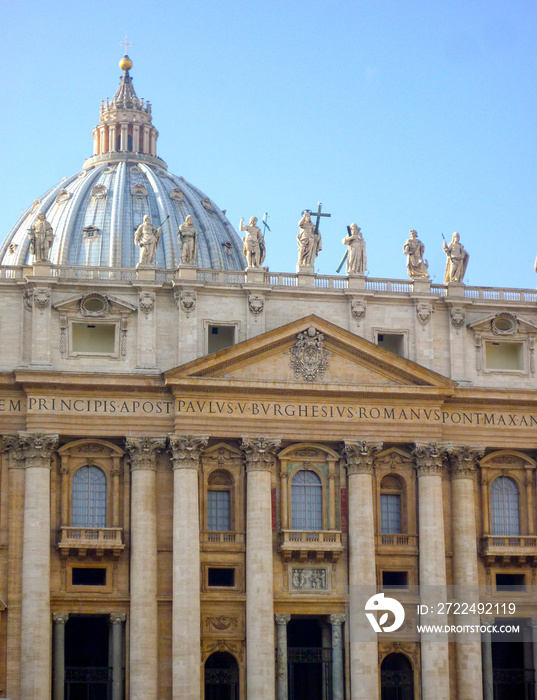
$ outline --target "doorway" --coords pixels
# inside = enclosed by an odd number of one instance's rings
[[[82,616],[70,615],[65,628],[65,700],[111,700],[112,670],[109,665],[109,632],[108,615],[94,615]]]
[[[231,654],[224,652],[215,652],[208,657],[205,663],[205,700],[239,700],[239,670],[238,665],[235,659]]]
[[[385,657],[381,665],[381,700],[414,700],[414,686],[412,665],[409,660],[404,654],[398,653],[392,653]]]
[[[331,647],[323,648],[322,639],[322,621],[318,618],[300,618],[291,620],[288,624],[287,632],[288,646],[288,676],[289,700],[331,700],[332,696],[331,689],[332,684],[331,669]]]

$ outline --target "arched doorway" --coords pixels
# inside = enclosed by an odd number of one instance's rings
[[[385,657],[381,665],[381,700],[414,700],[414,687],[412,666],[409,660],[404,654],[398,653],[392,653]]]
[[[238,665],[235,659],[231,654],[224,652],[215,652],[209,656],[205,663],[205,700],[238,700],[239,696],[239,670]]]

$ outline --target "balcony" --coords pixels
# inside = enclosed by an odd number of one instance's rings
[[[507,563],[512,562],[522,564],[524,563],[537,564],[537,536],[506,536],[486,535],[481,540],[481,554],[486,560],[490,564],[494,562],[503,563]]]
[[[125,546],[123,542],[123,532],[122,528],[102,528],[80,527],[60,527],[60,540],[58,544],[58,548],[63,557],[67,557],[71,550],[76,550],[78,558],[84,558],[89,550],[94,552],[96,557],[102,557],[107,551],[118,557]]]
[[[245,537],[243,532],[227,531],[205,531],[201,533],[201,547],[202,551],[223,551],[244,552],[245,548]]]
[[[281,530],[279,537],[278,551],[281,553],[284,560],[291,560],[293,557],[305,562],[308,558],[317,561],[329,560],[336,562],[343,551],[343,548],[340,531],[313,531]]]
[[[418,535],[398,534],[381,534],[376,536],[376,548],[378,554],[407,554],[418,555]]]

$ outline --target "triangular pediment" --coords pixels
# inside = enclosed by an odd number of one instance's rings
[[[61,300],[53,304],[53,308],[63,313],[77,313],[86,316],[90,316],[97,317],[115,313],[131,313],[136,311],[136,307],[128,302],[112,295],[108,294],[101,294],[97,292],[91,292],[86,294],[78,294]]]
[[[170,384],[191,378],[207,378],[241,382],[263,383],[270,382],[316,386],[320,385],[396,387],[407,386],[435,387],[445,389],[457,386],[454,382],[413,362],[398,356],[318,316],[311,315],[171,370],[164,374],[166,383]]]
[[[532,322],[516,313],[504,312],[500,312],[493,314],[489,314],[468,324],[468,328],[478,333],[490,334],[498,336],[515,336],[519,334],[528,335],[533,335],[537,334],[537,326]]]

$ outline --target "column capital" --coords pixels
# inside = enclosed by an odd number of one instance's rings
[[[54,624],[61,624],[65,625],[69,618],[69,614],[64,612],[60,612],[56,613],[52,613],[52,620]]]
[[[482,616],[481,619],[481,623],[482,625],[491,626],[495,624],[495,617],[489,616]]]
[[[478,461],[483,457],[485,451],[485,447],[466,446],[450,445],[446,447],[447,454],[449,458],[451,479],[458,479],[463,478],[472,480],[476,477]]]
[[[341,453],[346,461],[346,467],[348,475],[356,474],[360,473],[373,474],[373,461],[375,457],[382,449],[382,442],[364,440],[358,441],[349,439],[345,439]]]
[[[329,616],[329,620],[332,626],[337,625],[342,625],[346,620],[346,615],[344,614],[330,614]]]
[[[34,433],[19,431],[17,444],[17,438],[10,443],[9,450],[13,449],[15,462],[19,462],[22,456],[24,462],[24,468],[37,467],[50,469],[52,455],[58,444],[58,434],[52,434]],[[8,440],[16,436],[7,436]],[[19,463],[15,466],[23,466]]]
[[[274,616],[275,620],[276,625],[287,625],[291,618],[291,614],[275,614]]]
[[[416,461],[417,471],[418,477],[429,475],[442,475],[444,458],[446,453],[446,446],[438,443],[415,443],[415,448],[411,451]]]
[[[192,469],[199,470],[199,465],[200,457],[208,442],[209,436],[205,435],[182,435],[170,434],[169,440],[170,442],[169,452],[171,455],[173,469]]]
[[[116,624],[120,624],[125,622],[127,617],[125,613],[111,613],[109,616],[109,620],[112,625]]]
[[[131,471],[140,470],[156,470],[156,460],[158,452],[164,450],[166,445],[166,438],[162,437],[157,438],[155,437],[141,436],[139,437],[127,437],[125,441],[125,446],[126,450],[129,454]]]
[[[9,458],[9,468],[13,469],[18,468],[25,468],[25,458],[24,447],[20,440],[19,435],[5,435],[3,438],[3,447],[8,452]]]
[[[261,471],[271,471],[276,461],[276,452],[279,447],[281,440],[280,438],[264,437],[242,437],[242,451],[246,466],[246,472]]]

